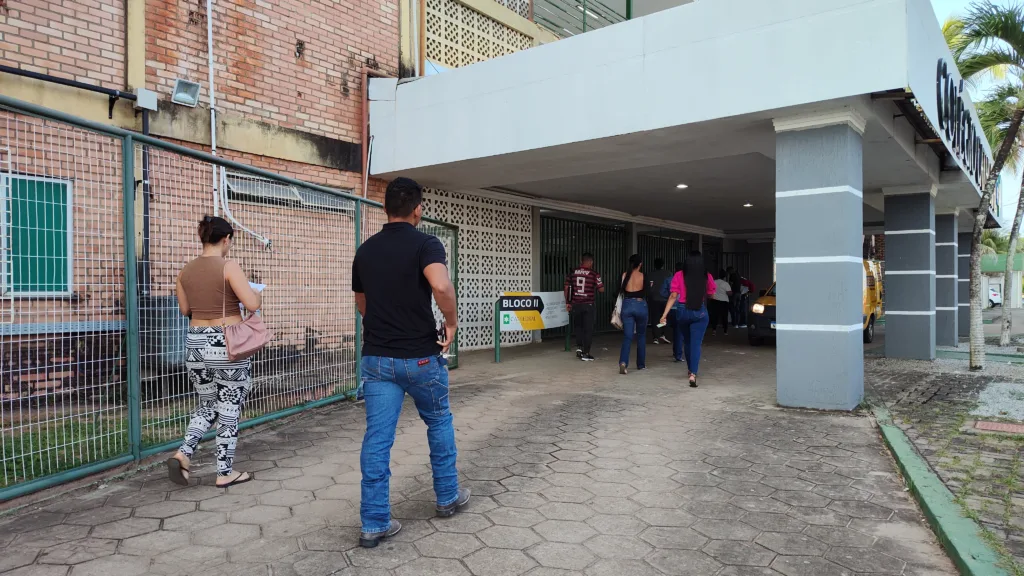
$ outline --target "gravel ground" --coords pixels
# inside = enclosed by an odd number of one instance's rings
[[[958,374],[969,375],[978,374],[969,370],[966,361],[953,359],[938,359],[932,362],[901,359],[878,358],[869,360],[883,370],[906,371],[933,374]],[[987,358],[984,371],[979,373],[990,378],[1002,378],[1014,380],[1024,380],[1024,368],[1019,364],[1013,364],[1006,362],[996,362],[991,358]]]
[[[977,405],[970,415],[992,418],[1007,419],[1019,421],[1024,421],[1024,384],[1016,383],[993,382],[985,387],[979,395]]]

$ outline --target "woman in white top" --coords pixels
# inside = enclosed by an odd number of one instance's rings
[[[727,275],[726,271],[721,270],[716,281],[716,289],[712,298],[708,303],[711,308],[709,313],[711,323],[712,337],[716,334],[717,325],[722,324],[724,334],[728,334],[728,319],[730,298],[732,294],[731,284],[726,280]]]

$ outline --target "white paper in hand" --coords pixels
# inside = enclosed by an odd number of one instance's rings
[[[260,293],[266,288],[266,284],[261,284],[250,282],[249,283],[250,286],[255,292]],[[244,312],[244,305],[240,304],[239,303],[240,313]],[[257,311],[256,314],[261,315],[260,311]]]

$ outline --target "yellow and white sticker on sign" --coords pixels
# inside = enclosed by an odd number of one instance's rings
[[[499,301],[499,325],[500,331],[529,331],[564,326],[568,324],[569,320],[565,305],[564,293],[558,292],[533,293],[529,292],[507,292],[502,295]]]

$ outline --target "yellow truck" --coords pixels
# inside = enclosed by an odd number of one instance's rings
[[[864,260],[862,276],[863,288],[863,341],[870,344],[874,338],[875,324],[883,315],[883,275],[880,261]],[[754,302],[748,315],[748,337],[751,345],[760,345],[767,339],[774,339],[776,335],[776,284],[774,284]]]

